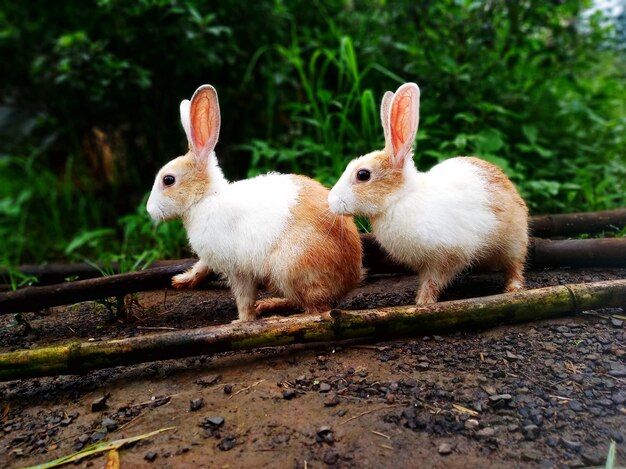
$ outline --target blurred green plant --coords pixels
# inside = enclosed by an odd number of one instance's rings
[[[144,209],[145,197],[157,168],[185,149],[184,135],[177,120],[177,104],[202,83],[213,83],[219,91],[223,118],[218,155],[227,175],[233,179],[273,171],[306,173],[330,186],[350,159],[383,146],[378,107],[383,93],[405,81],[416,81],[422,89],[421,119],[414,159],[422,171],[451,156],[475,154],[501,166],[519,187],[533,212],[561,212],[603,209],[626,205],[626,50],[621,42],[626,16],[610,21],[599,10],[590,14],[590,0],[499,2],[484,0],[353,1],[341,0],[206,3],[198,0],[140,0],[133,2],[94,0],[80,5],[64,0],[54,3],[37,1],[0,3],[0,49],[3,83],[0,102],[0,266],[59,259],[89,260],[105,266],[117,263],[129,270],[141,268],[156,258],[186,256],[186,239],[180,223],[166,223],[155,228]],[[15,284],[31,281],[15,277]]]

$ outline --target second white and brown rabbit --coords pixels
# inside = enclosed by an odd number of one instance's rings
[[[486,264],[504,270],[506,279],[505,290],[509,292],[522,289],[524,285],[523,271],[528,242],[528,213],[526,205],[507,176],[495,165],[474,157],[456,157],[440,163],[427,172],[419,172],[414,165],[412,149],[418,126],[420,89],[415,83],[405,83],[395,93],[387,92],[382,99],[381,117],[385,138],[385,148],[381,151],[375,151],[352,161],[329,194],[329,205],[336,214],[364,215],[370,218],[373,233],[380,244],[395,260],[416,270],[419,275],[416,304],[435,303],[442,289],[464,269],[476,263]]]
[[[359,283],[361,276],[361,242],[352,217],[330,214],[327,200],[328,190],[308,177],[273,173],[231,183],[224,178],[214,151],[220,128],[220,113],[217,93],[211,85],[204,85],[197,89],[191,100],[185,100],[180,104],[181,120],[189,142],[189,152],[165,165],[157,175],[146,207],[153,219],[160,221],[182,218],[192,248],[200,259],[190,270],[173,278],[172,284],[178,288],[193,288],[211,271],[225,275],[235,296],[240,321],[254,320],[259,313],[277,307],[301,307],[307,312],[320,312],[328,309]],[[283,297],[256,301],[258,284],[262,284]]]

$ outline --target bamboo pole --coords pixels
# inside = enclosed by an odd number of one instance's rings
[[[607,230],[610,231],[617,231],[626,226],[626,208],[620,209],[592,212],[550,215],[532,216],[529,221],[530,231],[533,236],[547,238],[560,236],[564,237],[584,233],[595,233]]]
[[[245,323],[235,323],[189,330],[97,342],[77,342],[31,350],[24,350],[0,354],[0,381],[64,374],[79,374],[98,369],[222,352],[291,344],[333,341],[358,338],[392,339],[412,335],[424,335],[471,328],[485,328],[500,324],[522,322],[549,318],[591,309],[624,305],[626,301],[626,279],[594,283],[565,285],[471,299],[443,302],[419,307],[409,306],[353,311],[335,310],[319,315],[298,315],[276,319],[266,319]]]
[[[115,296],[121,296],[132,293],[170,287],[171,277],[188,269],[196,260],[188,259],[162,267],[157,267],[142,271],[39,287],[26,287],[13,292],[0,292],[0,314],[9,314],[18,312],[35,311],[50,307]],[[626,238],[616,238],[556,241],[533,238],[529,249],[528,262],[529,266],[548,267],[626,267]],[[364,266],[369,274],[410,273],[409,269],[394,262],[384,253],[371,234],[361,235],[364,251]],[[208,280],[216,280],[217,276],[211,275]],[[480,271],[480,265],[475,270]]]

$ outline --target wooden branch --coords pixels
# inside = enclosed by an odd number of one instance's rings
[[[319,315],[297,315],[285,318],[260,320],[247,323],[228,324],[189,330],[97,342],[78,342],[38,349],[18,351],[0,354],[0,380],[11,380],[63,374],[79,374],[98,369],[207,354],[289,344],[334,341],[357,338],[394,339],[404,336],[440,333],[444,331],[491,327],[499,324],[521,322],[549,318],[586,310],[624,305],[626,301],[626,279],[585,284],[572,284],[480,298],[443,302],[420,307],[410,306],[351,311],[336,310]]]
[[[527,268],[590,267],[626,267],[626,238],[608,238],[564,240],[550,240],[539,238],[531,238],[526,262]],[[361,235],[364,251],[364,266],[370,274],[391,273],[407,273],[411,271],[403,266],[397,264],[388,257],[382,250],[371,234]],[[478,265],[472,270],[480,272],[485,270],[483,266]]]
[[[142,271],[103,277],[40,287],[28,287],[12,292],[0,293],[0,314],[7,314],[26,311],[37,311],[44,308],[115,296],[122,296],[130,293],[147,290],[155,290],[171,286],[171,277],[184,271],[192,266],[195,260],[185,262],[163,267],[158,267]]]
[[[554,240],[535,238],[533,249],[529,251],[529,264],[535,268],[556,267],[626,267],[626,238],[575,239],[571,240]]]
[[[29,311],[36,311],[50,307],[115,296],[122,296],[126,294],[170,287],[171,277],[188,269],[196,260],[188,259],[168,266],[151,268],[143,271],[39,287],[26,287],[13,292],[0,293],[0,314],[6,314]],[[626,267],[626,238],[618,238],[552,241],[535,238],[529,250],[529,265],[541,267]],[[410,270],[395,263],[382,251],[372,235],[362,235],[364,251],[364,266],[369,274],[410,273]],[[207,280],[216,280],[217,276],[212,276]],[[475,270],[480,271],[480,265]]]
[[[626,208],[621,209],[593,212],[550,215],[534,216],[530,218],[530,231],[533,236],[547,238],[560,236],[564,237],[584,233],[595,233],[607,230],[612,231],[616,231],[620,230],[626,226]]]
[[[19,267],[18,271],[24,275],[36,277],[38,286],[50,285],[67,281],[66,279],[82,280],[100,277],[104,276],[101,271],[105,271],[111,274],[120,274],[120,266],[117,262],[107,266],[88,263],[48,263],[41,265],[24,265]],[[163,260],[152,263],[148,268],[167,267],[193,261],[193,259],[189,258],[188,259],[170,260]],[[0,282],[9,283],[9,272],[5,270],[0,270]]]

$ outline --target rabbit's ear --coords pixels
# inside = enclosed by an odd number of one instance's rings
[[[190,148],[192,143],[191,137],[190,118],[190,108],[191,104],[190,100],[183,100],[180,104],[180,113],[181,123],[185,132]]]
[[[217,92],[211,85],[203,85],[196,90],[191,100],[190,107],[190,142],[194,153],[199,162],[204,164],[216,145],[218,140],[221,120]]]
[[[389,131],[391,146],[391,159],[393,167],[398,168],[402,168],[408,155],[410,155],[417,131],[419,120],[419,105],[420,91],[418,86],[414,83],[404,83],[394,94],[389,115]]]
[[[381,107],[380,112],[381,122],[383,127],[385,142],[385,149],[391,151],[392,147],[390,135],[389,123],[391,103],[394,96],[394,93],[388,90],[384,95],[381,102]]]

